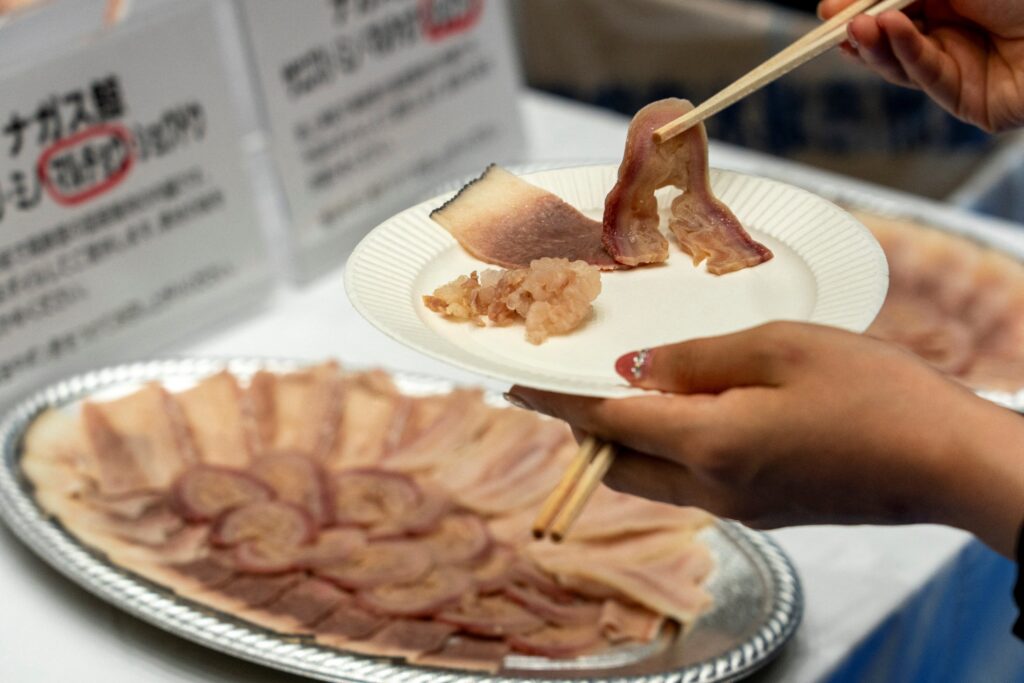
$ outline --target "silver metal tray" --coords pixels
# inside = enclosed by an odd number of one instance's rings
[[[303,638],[286,637],[192,602],[109,562],[104,555],[82,544],[36,505],[31,486],[19,471],[22,437],[35,416],[47,408],[74,410],[82,398],[112,398],[138,388],[143,382],[159,380],[172,390],[185,389],[201,377],[226,368],[243,379],[259,369],[286,371],[300,366],[293,361],[244,359],[229,360],[177,359],[116,366],[72,377],[41,391],[11,410],[0,423],[0,446],[4,460],[0,472],[0,514],[17,536],[52,566],[79,585],[126,612],[173,633],[219,651],[268,666],[322,680],[375,683],[443,681],[447,683],[604,680],[631,681],[639,683],[707,683],[739,680],[767,663],[795,632],[802,615],[802,593],[799,578],[784,552],[766,536],[722,520],[704,533],[718,564],[708,586],[714,598],[714,608],[683,635],[671,629],[653,644],[623,648],[600,655],[567,662],[511,655],[498,676],[414,667],[388,659],[365,657],[323,647]],[[451,390],[453,382],[398,373],[395,381],[409,394],[427,394]]]

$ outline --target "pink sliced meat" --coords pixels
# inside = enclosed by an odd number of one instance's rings
[[[207,588],[217,588],[226,584],[236,577],[236,572],[234,568],[213,556],[208,556],[178,564],[172,565],[173,570]]]
[[[557,196],[527,182],[493,164],[477,179],[468,184],[451,200],[431,214],[431,218],[443,227],[471,254],[480,260],[507,268],[526,268],[534,260],[547,257],[583,261],[607,270],[621,267],[605,250],[601,243],[602,224],[588,218]]]
[[[383,541],[372,543],[354,553],[344,560],[316,568],[315,572],[320,576],[327,579],[344,588],[352,590],[366,589],[388,584],[411,583],[427,575],[434,565],[428,549],[421,543],[410,541]]]
[[[711,523],[713,519],[709,514],[696,508],[675,506],[651,501],[627,494],[616,492],[604,486],[599,486],[584,511],[573,526],[569,537],[574,540],[595,540],[668,529],[700,529]]]
[[[437,615],[438,620],[450,624],[475,635],[500,638],[515,634],[523,634],[537,631],[544,628],[545,624],[543,619],[503,595],[469,597],[456,606]]]
[[[476,484],[487,480],[498,474],[507,463],[515,461],[527,446],[540,421],[536,415],[526,411],[509,408],[495,410],[487,425],[477,438],[465,444],[453,453],[449,461],[435,471],[434,478],[439,485],[452,492],[462,491]]]
[[[403,617],[425,617],[434,615],[456,602],[465,595],[472,592],[474,588],[473,580],[468,572],[452,567],[436,567],[429,574],[410,583],[399,584],[393,583],[366,589],[356,594],[356,600],[359,605],[370,611],[390,616]]]
[[[316,537],[316,527],[308,513],[303,509],[294,505],[278,501],[265,501],[247,504],[224,513],[215,523],[212,536],[213,542],[218,545],[229,546],[248,541],[254,541],[272,548],[286,548],[290,546],[298,546],[313,541]]]
[[[760,264],[772,258],[771,251],[751,238],[733,214],[712,192],[707,159],[707,135],[702,123],[660,145],[655,144],[652,137],[654,130],[691,110],[693,106],[685,100],[667,99],[649,104],[638,112],[630,125],[624,157],[619,169],[618,181],[606,198],[603,231],[603,245],[618,262],[633,266],[666,261],[668,254],[668,244],[658,227],[659,219],[655,190],[673,185],[685,192],[673,201],[669,226],[684,251],[691,255],[696,265],[706,260],[708,271],[717,275]]]
[[[238,468],[246,467],[252,455],[253,444],[247,426],[242,403],[242,391],[233,375],[225,370],[204,379],[191,388],[173,395],[173,399],[182,412],[191,432],[200,461],[207,464]]]
[[[648,643],[659,635],[666,619],[661,615],[639,606],[626,604],[616,600],[606,600],[603,604],[598,622],[601,633],[611,643],[630,642]]]
[[[437,564],[473,564],[483,559],[491,548],[492,540],[485,524],[477,515],[466,513],[450,515],[441,520],[436,531],[422,539]]]
[[[442,464],[450,459],[455,451],[465,444],[473,441],[484,429],[493,415],[493,411],[483,403],[480,390],[456,390],[449,395],[447,407],[443,415],[417,437],[386,458],[383,464],[388,468],[407,472],[427,470]]]
[[[404,431],[404,418],[410,409],[409,400],[392,392],[382,392],[367,387],[363,381],[352,378],[344,381],[341,419],[336,431],[333,447],[327,459],[328,467],[333,469],[370,467],[377,466],[383,458],[397,446]]]
[[[504,658],[510,651],[508,644],[500,640],[477,638],[464,635],[456,635],[449,638],[441,649],[435,652],[412,657],[411,661],[415,664],[452,669],[497,673],[501,668]]]
[[[341,380],[336,363],[330,362],[295,373],[278,374],[259,372],[254,375],[247,392],[249,406],[259,438],[259,452],[293,451],[319,458],[324,457],[332,448],[341,411]]]
[[[513,634],[508,637],[508,642],[514,650],[522,653],[556,659],[572,659],[588,654],[601,648],[605,643],[598,628],[595,624],[564,626],[551,625],[538,630],[522,634]]]
[[[333,502],[328,490],[326,471],[311,457],[297,452],[278,451],[255,458],[250,470],[252,474],[273,489],[277,499],[297,505],[308,511],[319,526],[328,525],[333,515]]]
[[[173,485],[171,496],[175,509],[187,520],[191,522],[211,520],[226,511],[246,504],[270,500],[273,496],[272,489],[257,479],[245,473],[222,467],[207,465],[196,465],[184,472]]]
[[[287,590],[275,600],[267,605],[265,609],[273,613],[286,615],[300,625],[309,626],[321,621],[334,611],[347,595],[330,583],[316,578],[310,578],[301,581]]]
[[[506,595],[513,601],[552,624],[567,625],[594,623],[600,617],[602,609],[602,603],[573,598],[568,600],[557,601],[534,586],[510,585],[505,590]]]
[[[146,513],[163,504],[167,498],[163,492],[152,492],[146,491],[118,496],[106,496],[95,491],[86,491],[81,495],[82,502],[96,510],[121,519],[138,519]]]
[[[516,552],[507,546],[492,544],[491,550],[484,559],[471,568],[473,578],[479,593],[486,594],[500,591],[509,583],[513,566],[517,558]]]
[[[298,554],[298,562],[300,566],[311,569],[318,567],[327,566],[344,561],[355,553],[365,548],[367,544],[365,533],[359,529],[351,528],[330,528],[321,531],[314,543],[300,548]]]
[[[334,520],[339,524],[359,526],[370,530],[381,529],[391,532],[398,526],[400,520],[408,520],[413,512],[419,509],[423,501],[423,494],[418,485],[409,477],[399,473],[369,469],[344,470],[333,479],[332,486]]]

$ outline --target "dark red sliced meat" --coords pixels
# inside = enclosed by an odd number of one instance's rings
[[[285,548],[310,542],[316,538],[316,527],[312,519],[304,509],[291,504],[278,501],[266,501],[253,503],[232,509],[221,516],[214,526],[212,539],[215,544],[223,546],[231,546],[247,541],[255,541],[269,548]]]
[[[389,618],[367,611],[356,605],[353,598],[349,595],[344,595],[335,610],[316,624],[316,635],[325,641],[350,640],[361,640],[371,637],[390,622]]]
[[[594,623],[587,625],[563,626],[547,626],[538,630],[522,634],[513,634],[508,637],[508,642],[514,650],[522,653],[556,659],[572,659],[595,651],[605,643],[598,628]]]
[[[508,644],[500,640],[476,638],[465,635],[456,635],[449,638],[440,650],[412,658],[412,663],[451,669],[478,671],[496,673],[500,670],[504,659],[510,650]]]
[[[470,633],[487,637],[504,637],[511,634],[528,633],[544,628],[545,621],[503,595],[492,595],[466,599],[456,607],[444,611],[437,615],[438,620],[454,625]]]
[[[227,468],[207,465],[199,465],[190,468],[177,479],[172,488],[172,499],[174,508],[182,517],[191,522],[212,520],[224,512],[246,504],[270,500],[273,496],[273,492],[267,485],[247,474]]]
[[[361,591],[356,594],[357,603],[369,610],[390,616],[407,617],[424,617],[434,615],[473,591],[473,582],[469,573],[453,567],[437,567],[427,575],[411,583],[383,585]]]
[[[251,467],[252,474],[271,487],[279,500],[290,502],[307,510],[318,525],[323,526],[329,523],[332,516],[332,502],[328,492],[326,473],[320,465],[310,457],[298,453],[284,452],[275,452],[256,458]]]
[[[225,585],[236,576],[236,572],[230,565],[211,556],[171,566],[175,571],[195,581],[201,585],[210,588],[215,588]]]
[[[330,583],[313,577],[302,581],[286,591],[275,600],[267,605],[265,609],[273,613],[287,615],[303,626],[313,625],[331,614],[348,595]]]
[[[390,622],[371,639],[371,650],[377,654],[385,656],[413,657],[419,654],[439,651],[448,639],[456,630],[454,626],[430,620],[398,619]]]
[[[316,573],[344,588],[352,590],[366,589],[387,584],[411,583],[427,575],[434,564],[428,549],[422,543],[409,541],[384,541],[371,543],[342,561],[315,568]]]
[[[302,576],[298,572],[276,576],[238,575],[226,584],[216,589],[221,593],[250,607],[261,607],[270,603],[279,598],[282,594],[301,580]]]
[[[470,564],[478,562],[485,557],[492,544],[492,539],[484,522],[476,515],[468,513],[449,515],[443,518],[435,531],[423,539],[435,561],[440,564]]]

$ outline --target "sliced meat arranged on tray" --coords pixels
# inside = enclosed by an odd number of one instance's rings
[[[36,488],[37,501],[82,541],[104,552],[112,560],[201,604],[284,634],[307,635],[323,645],[369,655],[403,657],[417,664],[497,671],[508,653],[569,657],[653,638],[666,619],[693,620],[707,600],[699,587],[711,560],[695,548],[694,534],[710,520],[703,512],[679,511],[604,491],[598,494],[603,506],[580,519],[581,538],[559,549],[542,549],[530,540],[528,524],[575,449],[566,425],[516,409],[490,407],[476,389],[425,397],[404,396],[383,372],[345,374],[332,362],[283,375],[259,371],[247,384],[222,371],[175,395],[154,384],[111,402],[85,402],[77,415],[54,411],[42,414],[26,435],[23,469]],[[668,550],[668,539],[684,542],[685,548]],[[598,571],[579,571],[579,566],[597,563]]]

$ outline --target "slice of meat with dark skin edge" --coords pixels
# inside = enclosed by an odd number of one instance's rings
[[[507,268],[526,268],[534,260],[546,257],[585,261],[604,270],[623,268],[605,250],[601,243],[602,225],[588,218],[557,196],[523,180],[499,166],[491,165],[476,179],[467,184],[450,200],[429,215],[432,219],[451,233],[468,252],[482,261]]]
[[[300,506],[307,510],[319,526],[327,526],[333,517],[333,501],[329,490],[327,473],[314,458],[296,452],[282,451],[274,451],[257,457],[250,467],[250,473],[273,490],[277,499]]]
[[[317,534],[316,526],[306,509],[291,504],[278,501],[259,501],[232,509],[224,513],[215,521],[211,536],[213,544],[219,546],[230,546],[252,540],[274,547],[300,546],[314,541]]]
[[[503,595],[468,597],[458,606],[444,611],[437,615],[438,620],[450,624],[475,635],[498,638],[518,633],[528,633],[539,630],[545,626],[544,620]]]
[[[197,465],[184,472],[175,482],[171,488],[170,499],[176,512],[189,522],[210,521],[232,508],[254,502],[271,500],[274,495],[270,487],[248,474],[229,468],[207,465]]]
[[[510,646],[502,640],[484,639],[461,634],[449,638],[441,649],[435,652],[414,656],[410,660],[412,664],[443,668],[459,671],[477,671],[495,674],[500,671],[505,657],[511,650]]]
[[[396,520],[402,519],[417,507],[422,499],[422,492],[413,479],[403,474],[376,469],[362,468],[342,471],[333,479],[332,486],[334,520],[337,524],[361,526],[370,529],[377,527],[391,528]]]
[[[124,443],[122,438],[115,432],[101,410],[94,403],[86,402],[81,407],[81,417],[85,432],[95,454],[94,466],[100,491],[110,495],[128,494],[151,489],[144,472]]]
[[[461,513],[448,516],[441,520],[439,527],[434,533],[423,537],[422,542],[426,543],[435,561],[440,564],[473,565],[487,556],[493,542],[486,525],[478,516],[471,513]]]
[[[474,584],[469,573],[453,567],[436,567],[430,574],[411,583],[403,584],[389,584],[375,587],[360,591],[355,596],[357,604],[370,611],[390,616],[401,617],[430,617],[457,602],[462,597],[473,592]]]
[[[317,575],[349,590],[360,590],[391,583],[411,583],[428,574],[433,566],[433,561],[427,548],[421,543],[410,541],[384,541],[371,543],[342,562],[315,568]]]
[[[564,625],[576,625],[594,623],[601,617],[603,604],[599,602],[578,600],[560,602],[553,599],[534,587],[511,585],[506,588],[505,593],[510,599],[551,624]]]
[[[499,592],[510,583],[512,567],[516,560],[516,552],[509,547],[501,545],[493,545],[487,556],[471,569],[479,594]]]
[[[606,644],[596,624],[571,626],[548,626],[542,629],[524,634],[511,634],[508,638],[508,642],[512,649],[520,653],[557,659],[573,659],[594,652]]]

